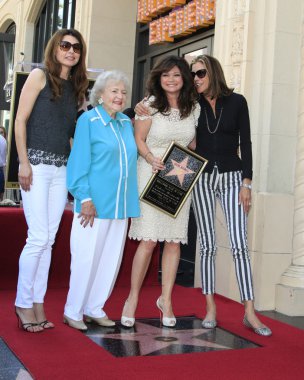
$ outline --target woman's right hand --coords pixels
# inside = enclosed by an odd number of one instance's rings
[[[22,163],[24,164],[20,164],[19,169],[18,176],[18,180],[21,187],[24,191],[29,191],[32,184],[33,177],[32,173],[32,169],[30,163]]]
[[[82,202],[81,211],[78,216],[78,218],[81,218],[80,224],[85,228],[89,223],[92,228],[94,221],[94,219],[97,215],[95,207],[92,201],[87,201],[83,203]]]
[[[138,103],[137,103],[134,109],[135,112],[139,117],[144,116],[150,116],[149,108],[146,106],[145,106],[143,102],[145,99]]]
[[[159,171],[163,170],[165,167],[163,161],[162,162],[161,158],[153,156],[153,158],[151,162],[152,167],[152,171],[153,173],[157,173]]]

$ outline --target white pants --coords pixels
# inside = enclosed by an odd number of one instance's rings
[[[21,189],[24,213],[28,227],[28,236],[19,260],[19,273],[17,291],[17,295],[15,305],[24,308],[31,308],[34,303],[43,303],[47,287],[48,275],[51,259],[51,251],[67,199],[66,178],[66,166],[57,167],[53,165],[38,164],[40,165],[32,165],[33,177],[33,183],[29,191],[26,192]]]
[[[120,266],[127,232],[127,219],[95,219],[92,227],[88,226],[83,228],[80,223],[79,214],[75,213],[71,233],[71,269],[70,286],[64,311],[65,316],[78,321],[83,319],[83,315],[86,315],[97,318],[101,318],[106,315],[103,308],[113,289]]]

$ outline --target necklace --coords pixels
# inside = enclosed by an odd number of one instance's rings
[[[206,108],[204,108],[205,116],[206,116],[206,120],[207,128],[210,134],[213,134],[217,132],[221,118],[223,109],[223,106],[220,111],[220,115],[215,128],[212,132],[210,129],[210,128],[207,115]]]

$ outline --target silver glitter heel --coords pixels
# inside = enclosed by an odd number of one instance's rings
[[[244,316],[243,323],[245,326],[251,329],[257,334],[263,336],[271,336],[272,334],[272,333],[271,329],[266,326],[264,327],[254,328],[251,324],[246,317],[247,316]]]
[[[208,321],[209,320],[203,320],[202,323],[202,327],[206,329],[212,329],[216,328],[217,324],[217,321],[216,320],[212,320]]]

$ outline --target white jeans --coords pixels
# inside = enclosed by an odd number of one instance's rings
[[[47,287],[48,275],[51,259],[51,251],[67,199],[66,178],[66,166],[57,167],[53,165],[38,164],[40,165],[32,165],[33,177],[33,183],[29,191],[26,192],[21,189],[24,213],[28,227],[28,234],[27,239],[19,260],[19,273],[17,291],[17,295],[15,305],[24,308],[31,308],[34,303],[43,303]]]
[[[127,227],[127,219],[95,219],[93,226],[82,227],[80,223],[79,214],[75,212],[71,234],[71,269],[70,286],[64,311],[65,316],[78,321],[83,319],[83,315],[86,315],[97,318],[101,318],[106,315],[103,308],[113,289],[120,266],[126,237]]]

